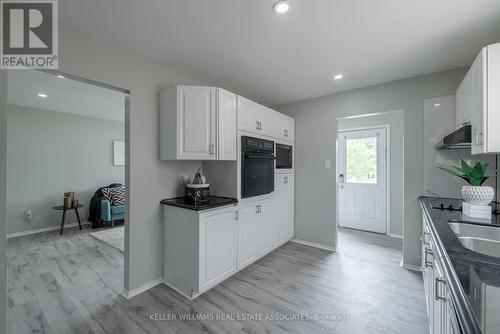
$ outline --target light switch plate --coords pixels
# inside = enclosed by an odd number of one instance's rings
[[[331,169],[331,160],[325,160],[325,169]]]

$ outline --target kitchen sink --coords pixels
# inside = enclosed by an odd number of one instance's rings
[[[465,248],[483,254],[498,257],[500,257],[500,228],[478,225],[467,224],[455,222],[448,222],[451,229],[457,236],[459,240]]]

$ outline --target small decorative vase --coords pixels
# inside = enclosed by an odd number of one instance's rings
[[[461,193],[463,200],[471,204],[480,205],[487,205],[491,203],[494,197],[494,189],[489,186],[462,186]]]

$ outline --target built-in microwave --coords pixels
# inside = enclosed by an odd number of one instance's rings
[[[241,198],[246,198],[261,195],[268,194],[274,191],[274,171],[275,169],[274,142],[267,140],[245,136],[241,136],[241,141]]]
[[[276,146],[276,169],[292,169],[293,167],[293,146],[284,144],[281,144],[277,143]]]

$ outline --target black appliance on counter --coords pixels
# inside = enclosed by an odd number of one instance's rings
[[[293,167],[293,146],[284,144],[278,144],[277,142],[276,147],[276,169],[292,169]]]
[[[267,140],[245,136],[241,136],[241,197],[246,198],[270,193],[274,191],[274,167],[275,163],[274,148],[274,142]]]

